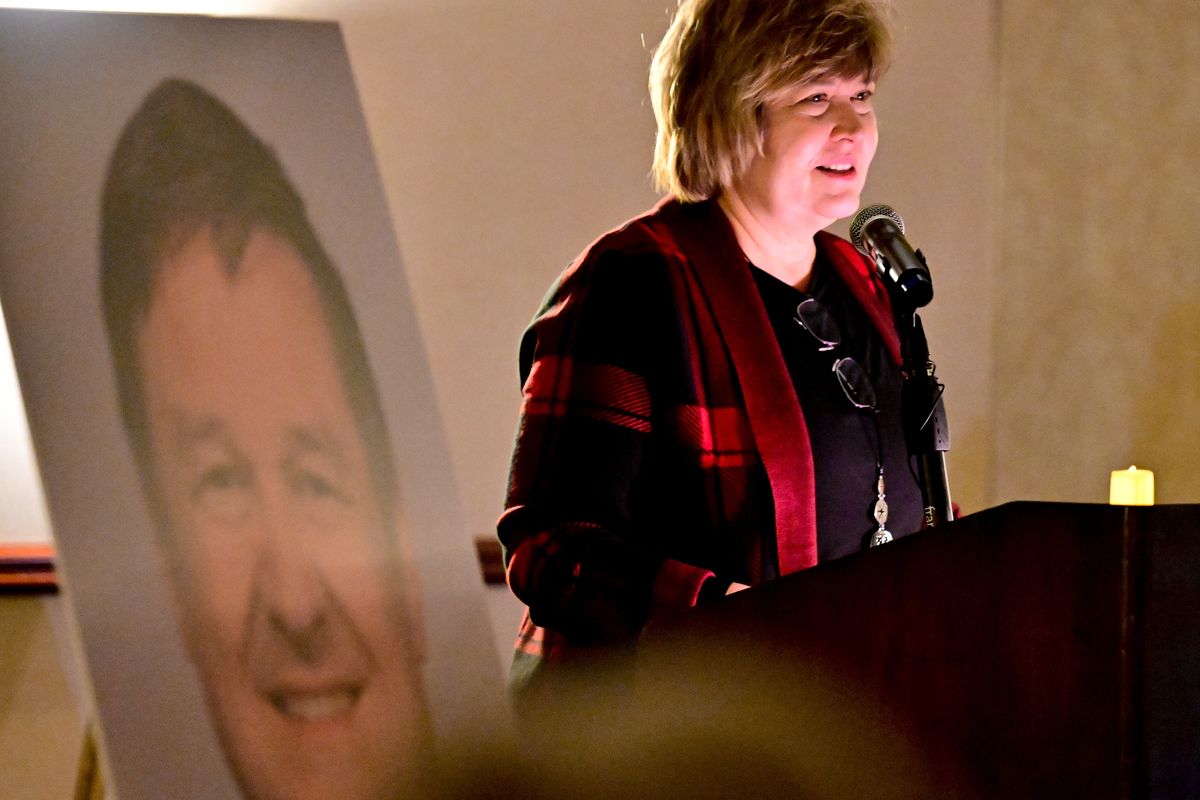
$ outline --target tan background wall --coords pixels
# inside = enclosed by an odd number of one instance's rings
[[[1200,475],[1195,454],[1200,432],[1200,275],[1196,258],[1194,213],[1200,202],[1200,4],[1190,0],[1158,0],[1135,4],[1106,0],[1045,3],[1038,0],[1006,0],[1001,4],[1003,141],[1003,241],[996,294],[995,367],[996,497],[1104,501],[1107,492],[1106,471],[1133,463],[1154,469],[1160,502],[1200,502]]]
[[[69,624],[61,598],[0,597],[0,781],[0,794],[8,800],[62,800],[72,797],[78,763],[83,747],[84,718],[84,692],[77,672],[71,668]]]

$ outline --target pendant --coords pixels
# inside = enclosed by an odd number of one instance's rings
[[[876,500],[873,512],[873,516],[878,525],[882,527],[886,522],[888,518],[888,507],[885,498],[881,496]]]
[[[869,547],[876,547],[893,541],[894,537],[885,527],[888,517],[888,506],[886,501],[884,477],[882,468],[880,466],[877,483],[877,496],[873,510],[873,516],[878,526],[877,530],[872,534]]]

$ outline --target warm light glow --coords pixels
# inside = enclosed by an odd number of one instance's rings
[[[1110,504],[1115,505],[1136,506],[1149,506],[1154,504],[1154,473],[1149,470],[1139,469],[1132,465],[1126,470],[1120,470],[1111,472],[1110,491]]]
[[[0,309],[0,543],[50,542],[50,526],[45,508],[41,482],[37,470],[24,406],[13,361],[5,322]]]

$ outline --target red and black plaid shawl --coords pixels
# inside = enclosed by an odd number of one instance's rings
[[[714,201],[688,205],[669,200],[595,241],[561,276],[523,339],[520,358],[525,395],[510,475],[507,506],[497,528],[506,552],[510,588],[529,608],[517,641],[518,663],[559,658],[572,650],[632,640],[650,618],[694,605],[703,582],[711,576],[753,584],[758,581],[764,541],[776,540],[781,575],[816,564],[816,535],[812,456],[799,403],[747,264],[726,217]],[[845,241],[821,232],[816,241],[875,324],[898,361],[898,345],[886,292],[871,266]]]

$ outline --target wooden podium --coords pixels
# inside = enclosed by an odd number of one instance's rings
[[[864,754],[851,739],[862,729],[868,755],[896,745],[914,753],[939,794],[991,798],[1200,798],[1200,506],[1121,507],[1051,503],[1013,503],[751,590],[649,631],[639,657],[639,683],[653,696],[685,674],[701,683],[700,715],[672,707],[673,722],[711,727],[768,716],[774,742],[794,743],[803,758],[832,722],[847,746],[831,745],[832,753]],[[829,690],[835,698],[823,713],[806,713],[814,695]],[[838,728],[839,707],[853,720]]]

